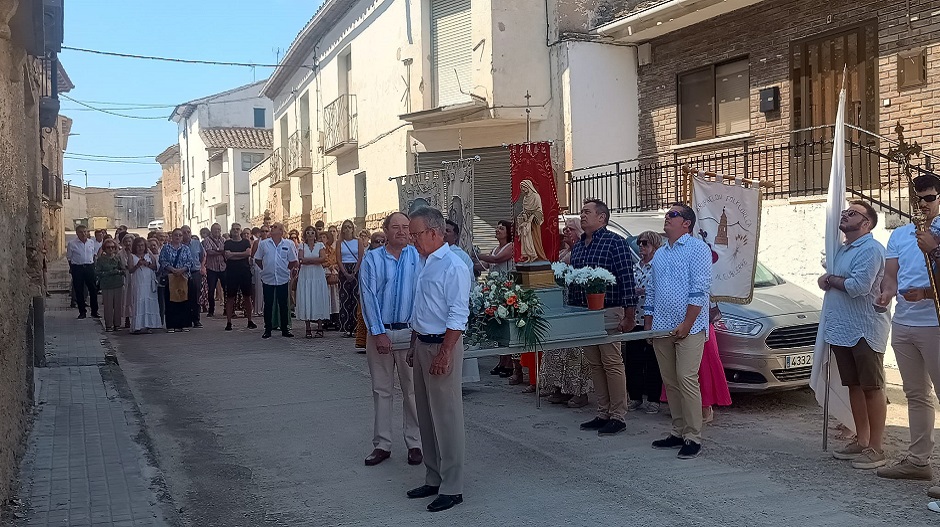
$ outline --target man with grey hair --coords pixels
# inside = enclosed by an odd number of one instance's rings
[[[97,252],[95,242],[88,237],[87,227],[79,224],[75,229],[76,237],[67,244],[66,258],[69,264],[72,281],[74,295],[79,311],[79,320],[87,317],[87,310],[86,297],[90,300],[92,318],[99,318],[98,300],[96,290],[94,266]]]
[[[463,336],[469,316],[470,274],[461,260],[444,241],[445,222],[440,210],[423,208],[412,212],[409,228],[411,238],[420,256],[415,282],[414,307],[411,320],[412,343],[407,360],[415,369],[413,376],[418,419],[426,469],[425,484],[407,492],[408,498],[438,497],[426,508],[432,512],[446,510],[462,502],[465,436],[461,384],[462,376]]]

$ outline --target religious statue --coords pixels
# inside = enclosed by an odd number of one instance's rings
[[[521,262],[547,261],[542,239],[541,229],[544,219],[542,201],[532,181],[527,179],[520,183],[522,210],[517,217],[516,225],[517,233],[520,243]]]

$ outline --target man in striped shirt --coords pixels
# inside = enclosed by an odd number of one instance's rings
[[[883,362],[889,330],[890,320],[887,312],[878,313],[875,308],[885,270],[885,248],[872,237],[871,231],[877,224],[877,213],[866,201],[854,201],[842,213],[839,227],[845,237],[845,241],[833,258],[832,273],[819,276],[818,285],[825,292],[824,307],[824,340],[830,346],[838,367],[843,385],[848,387],[857,436],[855,440],[832,454],[836,459],[852,461],[852,466],[857,469],[873,469],[887,464],[882,442],[885,425],[887,405]]]

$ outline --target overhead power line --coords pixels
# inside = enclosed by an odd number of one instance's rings
[[[155,161],[148,162],[140,161],[122,160],[116,159],[97,159],[77,157],[72,157],[66,153],[63,157],[64,159],[77,160],[88,162],[98,162],[113,163],[134,164],[138,164],[147,165],[156,164]]]
[[[76,103],[87,108],[111,115],[126,118],[145,120],[167,120],[166,116],[137,116],[128,114],[124,114],[93,106],[73,98],[65,94],[60,94],[60,96],[68,100]]]
[[[68,151],[64,151],[67,155],[74,156],[80,156],[93,158],[116,159],[152,159],[156,157],[155,155],[135,156],[118,156],[95,154],[87,154]]]
[[[266,67],[270,68],[285,67],[300,67],[312,69],[314,67],[304,64],[269,64],[240,62],[188,59],[169,57],[153,56],[123,53],[89,49],[66,46],[62,46],[62,49],[86,53],[125,58],[140,59],[191,64],[249,67]]]

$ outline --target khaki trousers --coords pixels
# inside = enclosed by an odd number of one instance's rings
[[[373,443],[374,447],[391,452],[394,375],[396,367],[403,400],[403,431],[406,448],[420,448],[419,429],[416,411],[412,370],[406,362],[408,350],[394,350],[388,354],[379,354],[376,348],[375,337],[369,334],[366,341],[367,360],[371,376],[374,405],[374,432]],[[410,335],[411,330],[406,328],[407,333]]]
[[[914,464],[925,465],[929,463],[934,449],[935,399],[940,382],[940,326],[915,327],[892,323],[892,339],[891,339],[908,404],[909,424],[911,439],[909,450],[909,458]]]
[[[703,427],[702,402],[699,380],[699,375],[706,338],[706,331],[690,335],[683,339],[672,337],[657,338],[652,341],[666,391],[672,419],[672,435],[701,444],[701,432]]]
[[[584,355],[591,368],[592,379],[598,403],[597,416],[603,419],[616,419],[620,421],[625,421],[627,402],[626,378],[623,359],[621,351],[621,343],[615,343],[584,347]],[[605,326],[609,334],[619,333],[616,329],[624,317],[623,308],[608,308],[605,312]]]
[[[440,344],[427,344],[416,340],[413,364],[414,368],[415,399],[426,473],[426,485],[440,487],[439,494],[452,495],[463,493],[463,470],[465,446],[465,436],[462,400],[462,370],[464,345],[462,335],[454,347],[451,357],[451,371],[445,375],[433,375],[429,373],[432,359],[440,352]]]
[[[123,327],[123,310],[124,304],[123,291],[123,287],[109,289],[102,289],[102,302],[104,323],[106,327]]]

